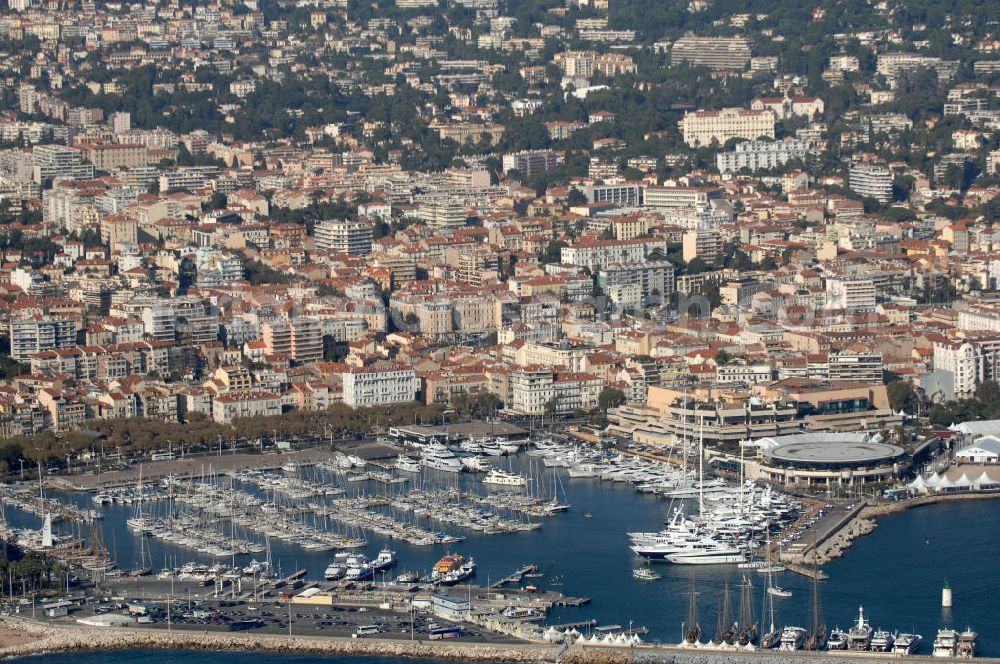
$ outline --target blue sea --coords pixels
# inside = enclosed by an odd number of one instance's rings
[[[479,562],[478,583],[507,576],[523,563],[536,563],[547,575],[533,582],[542,587],[553,587],[568,595],[591,597],[592,603],[581,608],[558,608],[551,613],[548,622],[557,624],[596,619],[601,623],[648,627],[647,641],[677,643],[688,614],[689,574],[695,575],[700,621],[707,636],[714,634],[717,614],[726,582],[734,591],[733,601],[738,605],[738,586],[744,573],[754,586],[754,604],[758,614],[763,606],[763,576],[727,567],[696,568],[657,565],[663,579],[653,582],[635,580],[631,571],[641,563],[627,549],[627,531],[660,529],[671,508],[665,500],[637,493],[628,486],[589,479],[571,479],[560,470],[566,499],[573,507],[566,513],[545,519],[540,530],[522,534],[486,536],[444,527],[440,530],[466,535],[465,541],[450,547]],[[856,542],[844,557],[823,567],[831,579],[820,584],[822,615],[827,625],[847,628],[857,617],[860,605],[874,627],[898,631],[916,631],[924,636],[924,653],[939,627],[972,627],[980,633],[980,654],[1000,657],[1000,577],[995,571],[1000,554],[1000,499],[949,503],[919,508],[881,519],[875,532]],[[792,598],[775,600],[777,626],[811,624],[810,580],[788,572],[776,576],[775,583],[793,591]],[[103,538],[123,567],[129,566],[139,550],[124,523],[130,507],[106,506]],[[445,551],[446,547],[414,547],[369,535],[368,553],[373,557],[384,544],[396,549],[400,561],[397,569],[428,570]],[[279,542],[273,545],[273,554],[286,573],[304,567],[312,578],[320,578],[330,555],[310,553]],[[95,662],[152,664],[179,661],[179,654],[157,652],[139,656],[127,653],[72,658],[73,664]],[[154,568],[178,565],[198,557],[190,551],[150,540]],[[296,658],[250,655],[240,657],[248,664],[301,661]],[[954,608],[947,612],[940,607],[941,588],[946,581],[954,591]],[[8,510],[8,520],[37,526],[37,518]],[[473,486],[474,478],[447,476],[439,481]],[[185,664],[197,664],[213,655],[184,654]],[[54,655],[44,661],[67,662],[71,659]],[[365,662],[359,658],[322,661]],[[354,482],[348,491],[363,490]],[[90,506],[86,496],[76,498]],[[306,656],[302,662],[320,661]]]

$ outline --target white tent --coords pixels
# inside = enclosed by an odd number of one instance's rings
[[[995,485],[1000,483],[1000,480],[995,479],[991,478],[985,469],[984,469],[978,478],[974,481],[975,489],[981,489],[987,486]]]
[[[917,476],[907,487],[916,493],[927,493],[928,485],[927,483],[921,475],[917,475]]]
[[[932,474],[926,481],[926,486],[930,489],[937,490],[941,485],[941,477],[937,474]]]

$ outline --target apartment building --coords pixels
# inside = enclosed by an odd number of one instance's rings
[[[643,205],[643,186],[637,183],[624,183],[620,184],[588,185],[584,191],[588,201],[592,203],[608,202],[618,206],[627,207]]]
[[[826,279],[825,289],[826,293],[826,307],[830,309],[844,310],[851,313],[861,313],[874,311],[876,303],[876,289],[873,279],[842,277],[831,277]]]
[[[212,402],[212,417],[215,422],[222,424],[230,424],[237,419],[251,417],[265,417],[281,415],[282,409],[282,401],[280,395],[269,392],[242,392],[238,393],[225,394],[215,397]]]
[[[318,222],[315,226],[315,247],[317,251],[326,251],[330,250],[340,253],[345,253],[355,255],[364,255],[371,252],[373,236],[373,228],[371,223],[366,220],[325,220]]]
[[[721,199],[721,190],[714,187],[686,187],[664,186],[644,186],[642,200],[644,206],[658,208],[692,208],[708,206],[712,200]]]
[[[344,404],[354,407],[371,407],[413,401],[416,396],[419,384],[413,369],[403,364],[393,363],[356,368],[342,374]]]
[[[83,163],[83,156],[79,150],[61,145],[52,144],[35,146],[32,152],[33,174],[33,181],[39,184],[57,177],[66,177],[78,179],[92,179],[94,175],[94,165]]]
[[[30,318],[11,320],[8,327],[10,342],[10,356],[20,362],[27,362],[32,355],[44,351],[74,347],[77,342],[78,320],[59,318],[48,316],[35,316]]]
[[[720,145],[733,138],[751,140],[756,140],[762,137],[775,139],[775,115],[769,110],[751,110],[736,108],[726,108],[719,110],[700,110],[686,113],[679,125],[685,143],[691,147],[709,146],[714,142]]]
[[[757,364],[735,363],[718,366],[716,370],[716,383],[720,385],[752,385],[769,383],[774,380],[775,373],[772,367],[765,363]]]
[[[824,101],[819,97],[795,96],[760,98],[754,99],[751,103],[751,110],[771,110],[778,119],[786,120],[795,117],[811,118],[822,115],[825,109]]]
[[[717,168],[722,173],[738,171],[742,169],[748,169],[752,171],[773,169],[783,166],[793,159],[804,161],[809,155],[814,153],[807,142],[802,140],[783,140],[770,142],[760,141],[750,141],[736,145],[733,151],[719,152],[716,156]]]
[[[546,411],[546,406],[553,398],[555,392],[553,374],[552,370],[546,367],[535,366],[520,368],[514,371],[510,377],[510,402],[507,408],[515,413],[528,416],[537,415],[543,415]]]
[[[141,168],[149,165],[148,147],[140,144],[82,144],[75,146],[80,150],[82,158],[90,162],[96,170],[107,171],[118,168]]]
[[[889,203],[892,199],[892,174],[887,168],[873,165],[853,165],[849,171],[849,185],[851,190],[860,196],[867,198],[872,198],[882,203]]]
[[[978,385],[983,382],[1000,379],[1000,338],[993,337],[964,341],[953,341],[934,343],[933,358],[934,373],[941,377],[946,398],[967,398],[973,396]]]
[[[598,54],[593,51],[566,51],[555,54],[554,62],[563,72],[564,76],[571,78],[585,78],[589,79],[593,74],[594,70],[594,63]]]
[[[706,229],[702,230],[691,230],[684,233],[682,239],[682,257],[685,262],[698,258],[710,264],[714,262],[722,253],[725,247],[725,241],[721,233],[715,229]]]
[[[750,42],[746,38],[738,37],[700,37],[688,34],[682,37],[673,44],[670,55],[671,66],[676,66],[682,63],[686,63],[691,66],[703,66],[718,70],[743,70],[749,65],[751,56]]]
[[[587,268],[594,272],[615,264],[627,265],[640,263],[645,261],[647,254],[657,248],[666,253],[666,241],[660,237],[656,239],[610,240],[592,240],[579,242],[561,249],[561,262]]]
[[[504,154],[502,161],[502,168],[505,173],[515,170],[519,172],[526,178],[531,178],[544,173],[556,170],[562,161],[562,154],[553,150],[542,149],[538,150],[526,150],[514,153]]]
[[[459,228],[466,225],[467,215],[465,207],[457,198],[438,198],[424,202],[419,205],[419,215],[421,222],[433,227],[445,229]]]
[[[883,358],[881,353],[871,349],[858,349],[854,350],[845,350],[830,354],[828,361],[828,379],[833,380],[880,384],[884,382],[883,365]]]
[[[668,301],[674,290],[674,268],[668,261],[644,262],[640,264],[616,265],[610,265],[598,272],[597,277],[597,284],[601,291],[607,294],[616,288],[627,286],[636,286],[642,301],[646,303]]]

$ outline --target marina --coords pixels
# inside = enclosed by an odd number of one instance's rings
[[[472,580],[481,586],[528,588],[560,592],[551,602],[544,622],[560,624],[596,620],[598,624],[642,624],[648,642],[677,643],[687,616],[689,574],[694,574],[701,614],[711,616],[722,605],[727,582],[736,587],[749,576],[751,603],[760,617],[765,595],[764,571],[770,569],[776,584],[793,595],[775,600],[776,627],[811,624],[810,580],[759,558],[737,565],[693,565],[654,563],[651,568],[657,579],[634,578],[644,559],[621,545],[627,533],[659,533],[683,508],[684,520],[700,516],[697,498],[680,501],[641,489],[640,463],[614,457],[604,464],[621,463],[614,475],[633,474],[634,480],[570,476],[571,467],[545,466],[540,455],[521,455],[501,461],[512,472],[539,478],[546,489],[526,487],[514,492],[485,492],[475,473],[439,472],[424,468],[414,486],[373,481],[346,483],[346,473],[300,464],[290,476],[308,495],[292,496],[280,489],[279,473],[220,475],[206,471],[198,481],[172,481],[141,502],[150,518],[163,519],[168,505],[185,513],[185,520],[204,512],[204,521],[179,521],[176,530],[188,533],[210,530],[229,548],[208,554],[160,537],[137,537],[124,523],[134,516],[139,500],[101,504],[103,538],[120,568],[137,567],[143,540],[153,567],[179,570],[189,561],[201,559],[207,567],[250,569],[251,559],[271,558],[275,569],[304,569],[304,578],[324,580],[335,551],[356,552],[371,562],[391,540],[399,570],[411,570],[418,580],[427,578],[448,549],[475,563],[474,575],[455,583]],[[823,614],[830,624],[843,624],[858,612],[854,597],[863,597],[866,615],[878,615],[898,645],[897,634],[923,635],[921,643],[900,646],[930,655],[934,634],[948,624],[961,633],[968,624],[983,624],[977,613],[988,609],[967,594],[947,616],[936,606],[939,590],[920,577],[896,589],[892,598],[873,595],[869,583],[880,575],[912,573],[866,552],[888,534],[900,537],[896,524],[936,510],[981,510],[1000,521],[994,502],[945,504],[898,515],[857,545],[851,556],[831,562],[826,568],[830,580],[821,582]],[[443,547],[422,545],[380,533],[362,519],[372,514],[455,539]],[[765,491],[732,484],[705,503],[731,507],[742,504],[761,504]],[[302,547],[302,539],[277,537],[278,522],[294,523],[299,536],[318,533],[341,538],[328,549]],[[502,534],[470,527],[475,515],[531,526]],[[39,516],[9,505],[7,513],[11,525],[39,528]],[[62,504],[93,507],[92,494],[49,493]],[[255,522],[272,530],[261,533],[252,522],[234,518],[234,505],[247,514],[270,510]],[[956,588],[978,587],[979,583],[949,571],[949,579]],[[531,514],[552,503],[551,485],[555,483],[558,509],[544,517]],[[951,519],[965,538],[976,535],[966,519]],[[993,653],[988,633],[977,638],[977,652]],[[675,469],[650,467],[648,472],[684,479]],[[254,552],[238,553],[231,545],[240,539],[254,546]],[[695,523],[696,530],[708,523],[729,524],[720,508],[715,519]],[[511,575],[511,560],[536,561]],[[573,537],[581,529],[607,534],[601,537]],[[928,546],[922,537],[911,544],[923,552]],[[936,519],[916,529],[942,527]],[[437,515],[461,515],[454,524]],[[565,549],[565,541],[575,541],[572,552]],[[186,578],[196,581],[196,568]],[[629,587],[626,598],[617,591]]]

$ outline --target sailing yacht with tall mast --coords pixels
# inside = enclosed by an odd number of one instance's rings
[[[154,523],[145,513],[143,507],[142,465],[140,463],[136,495],[136,505],[132,517],[127,520],[126,524],[129,530],[136,533],[144,536],[153,534],[154,528]]]

